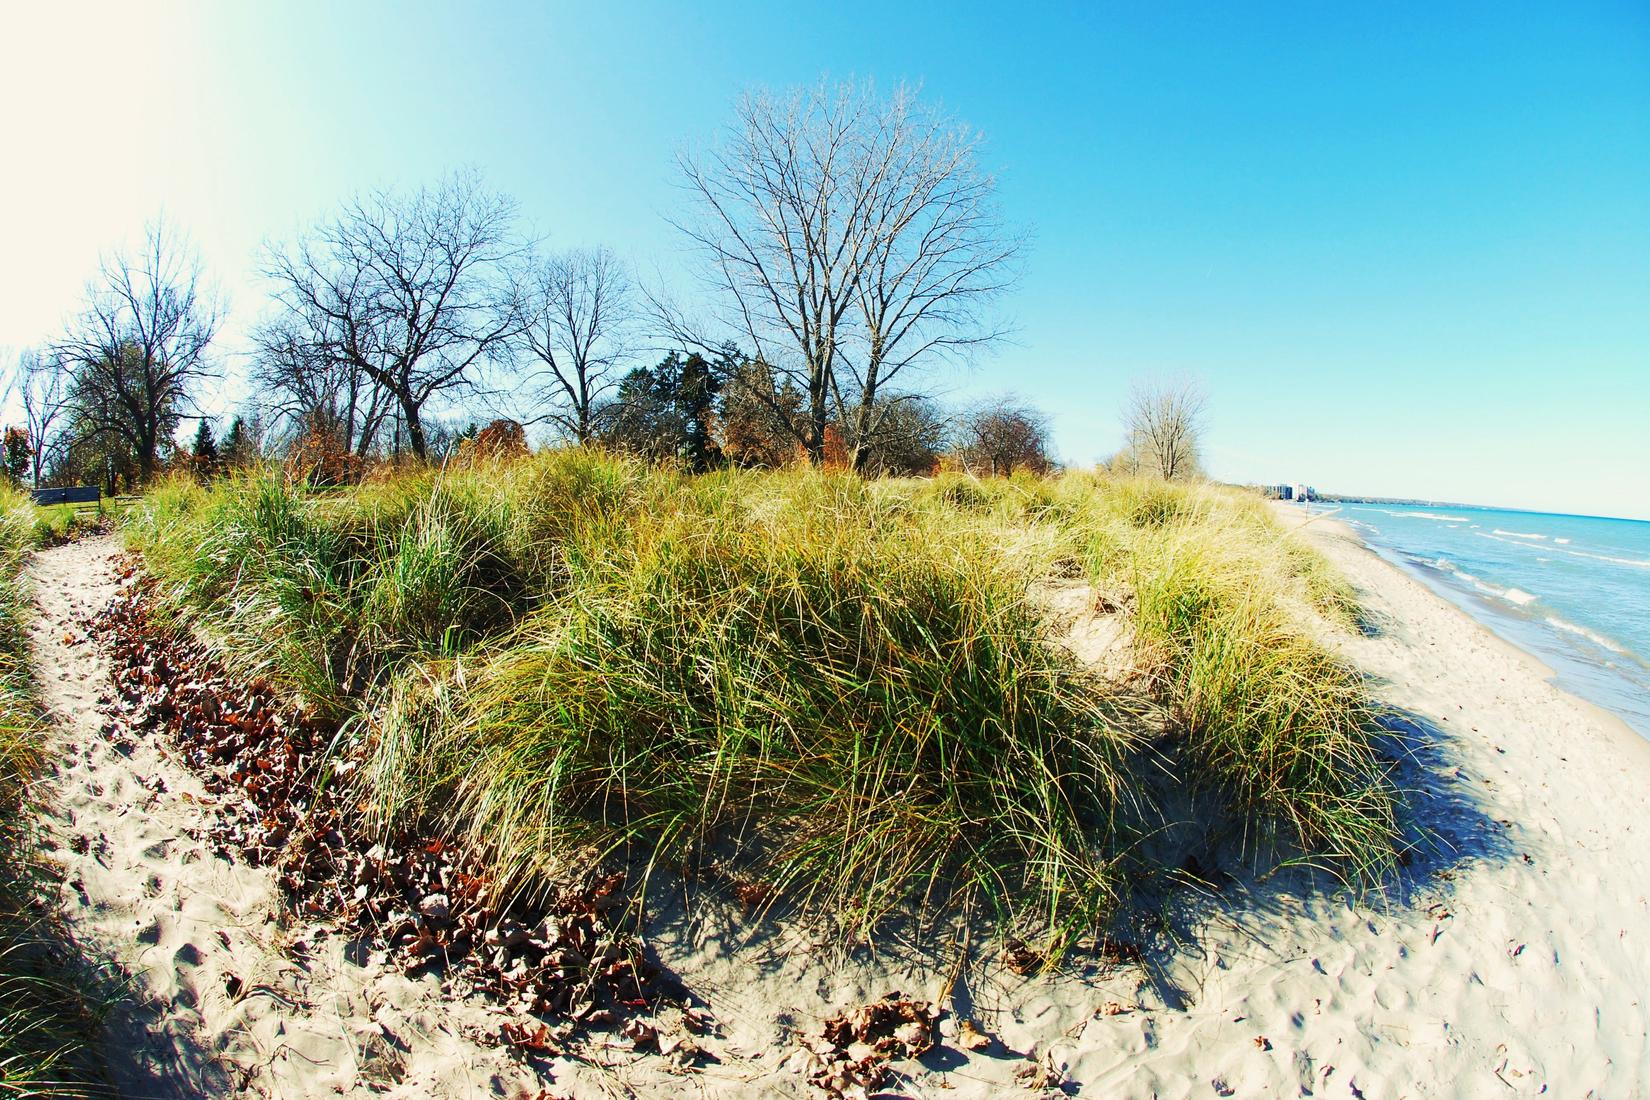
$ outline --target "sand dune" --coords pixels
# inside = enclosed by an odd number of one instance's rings
[[[84,630],[85,617],[113,592],[110,539],[88,540],[39,554],[33,567],[43,613],[33,632],[46,700],[59,721],[62,750],[50,830],[66,873],[61,902],[80,938],[130,971],[137,995],[106,1036],[110,1058],[128,1095],[401,1096],[806,1096],[809,1056],[800,1044],[829,1014],[895,991],[946,999],[945,1043],[918,1062],[904,1063],[890,1095],[965,1097],[1031,1095],[1062,1082],[1069,1093],[1106,1097],[1638,1095],[1650,1072],[1650,867],[1643,819],[1650,747],[1615,720],[1549,686],[1543,669],[1369,553],[1344,527],[1319,520],[1305,529],[1357,586],[1371,614],[1372,633],[1335,639],[1393,708],[1415,835],[1429,838],[1385,896],[1356,899],[1301,871],[1220,879],[1220,888],[1178,897],[1146,921],[1145,963],[1025,978],[980,933],[961,956],[948,934],[919,949],[897,936],[842,956],[796,925],[750,924],[735,910],[659,893],[650,946],[720,1024],[704,1044],[716,1060],[691,1070],[602,1041],[537,1067],[518,1062],[487,1040],[503,1017],[482,1003],[445,997],[439,977],[408,980],[371,951],[283,913],[272,878],[201,841],[214,799],[154,741],[110,739],[98,702],[108,675]],[[953,1040],[964,1016],[996,1040],[976,1053]],[[1093,625],[1096,652],[1115,648],[1116,628]]]

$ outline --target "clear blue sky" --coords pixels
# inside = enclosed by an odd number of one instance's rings
[[[741,88],[809,83],[824,74],[910,81],[985,132],[1008,214],[1035,235],[1024,282],[1005,304],[1017,340],[942,385],[958,398],[1014,389],[1052,413],[1061,455],[1088,463],[1118,446],[1118,404],[1133,375],[1189,372],[1211,394],[1207,465],[1226,480],[1306,480],[1328,489],[1650,517],[1650,6],[1639,4],[1089,5],[776,5],[698,4],[335,5],[314,3],[85,6],[8,13],[0,57],[3,226],[0,231],[0,350],[50,339],[72,307],[100,249],[134,236],[159,209],[190,231],[235,305],[226,353],[264,305],[251,257],[261,239],[288,237],[351,192],[370,185],[425,182],[466,163],[515,196],[553,245],[609,243],[646,273],[682,278],[680,242],[664,218],[683,203],[670,175],[675,150],[713,137]]]

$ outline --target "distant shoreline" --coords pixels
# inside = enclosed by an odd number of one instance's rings
[[[1448,590],[1436,584],[1431,577],[1405,560],[1397,548],[1369,538],[1332,511],[1293,521],[1303,524],[1310,522],[1334,527],[1337,532],[1395,573],[1420,586],[1497,642],[1532,664],[1552,687],[1595,713],[1608,724],[1616,727],[1650,747],[1650,732],[1603,700],[1596,698],[1581,685],[1572,682],[1564,670],[1554,665],[1552,659],[1509,630],[1503,620],[1492,614],[1483,614]],[[1552,516],[1561,514],[1455,504],[1435,506],[1505,512],[1522,511],[1526,514]],[[1326,499],[1312,503],[1361,503],[1353,500],[1332,501]],[[1292,502],[1274,502],[1278,508],[1287,508]],[[1610,517],[1577,517],[1593,519]]]
[[[1379,505],[1463,509],[1481,511],[1495,511],[1531,515],[1600,520],[1629,523],[1650,523],[1650,519],[1585,513],[1561,512],[1530,508],[1466,503],[1455,501],[1408,498],[1390,498],[1374,496],[1324,493],[1314,495],[1309,503]],[[1302,502],[1292,501],[1280,501],[1286,504]]]

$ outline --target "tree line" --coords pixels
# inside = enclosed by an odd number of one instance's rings
[[[675,164],[689,202],[676,224],[693,249],[697,313],[638,283],[607,248],[547,252],[521,232],[518,204],[469,171],[411,191],[381,190],[358,196],[293,241],[264,246],[258,264],[271,290],[268,316],[252,331],[251,408],[218,436],[195,402],[220,371],[211,354],[224,317],[193,250],[171,224],[152,225],[141,251],[106,258],[89,287],[84,307],[58,340],[21,356],[13,378],[25,420],[5,433],[5,466],[17,480],[137,485],[184,457],[205,471],[268,454],[299,453],[343,477],[386,455],[438,461],[482,432],[481,419],[512,439],[533,428],[577,444],[609,446],[705,470],[719,465],[836,464],[865,474],[930,472],[945,461],[985,474],[1052,467],[1046,418],[1013,397],[968,410],[945,410],[924,385],[941,363],[964,361],[1005,334],[993,306],[1016,277],[1025,241],[1002,220],[995,179],[980,165],[980,136],[902,88],[881,97],[869,85],[822,83],[810,89],[744,96],[719,141]],[[1172,408],[1139,396],[1120,460],[1179,477],[1195,466],[1196,400]],[[191,448],[179,449],[174,438],[190,417],[200,419]],[[1166,412],[1176,437],[1159,446]]]

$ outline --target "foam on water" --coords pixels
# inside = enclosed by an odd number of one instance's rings
[[[1650,738],[1650,574],[1650,523],[1467,507],[1347,505],[1341,513],[1373,546],[1512,642],[1533,653],[1555,672],[1561,685],[1616,712]]]
[[[1629,651],[1609,639],[1596,634],[1584,628],[1556,616],[1547,616],[1546,621],[1557,629],[1583,637],[1601,647],[1619,655],[1631,656]]]

